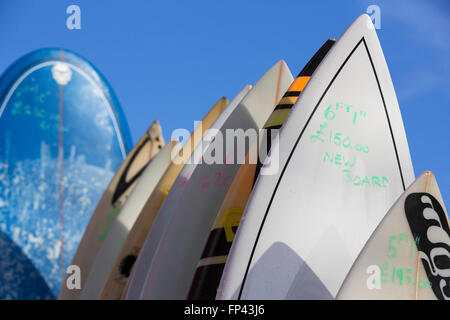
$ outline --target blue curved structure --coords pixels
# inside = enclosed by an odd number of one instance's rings
[[[67,268],[71,261],[91,215],[110,180],[132,146],[130,132],[122,110],[115,95],[105,79],[89,62],[72,52],[62,49],[50,48],[34,51],[17,60],[0,78],[0,283],[0,299],[52,299],[58,296]]]

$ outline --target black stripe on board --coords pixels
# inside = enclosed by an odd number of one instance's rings
[[[285,97],[298,97],[301,93],[301,91],[288,91],[282,96]]]
[[[395,151],[397,162],[399,169],[402,182],[403,189],[405,190],[405,184],[400,162],[399,156],[397,150],[396,143],[394,137],[392,128],[385,101],[384,97],[379,81],[377,73],[374,66],[372,58],[364,38],[363,37],[363,42],[370,61],[375,76],[379,91],[381,95],[385,112],[389,127]]]
[[[214,300],[216,296],[217,290],[219,286],[222,274],[224,269],[225,263],[211,265],[198,267],[192,282],[191,288],[188,295],[188,300]]]
[[[314,55],[305,66],[300,73],[298,77],[303,76],[312,76],[313,73],[323,59],[334,44],[336,40],[334,39],[328,39],[322,46]]]
[[[231,247],[232,242],[228,242],[226,236],[224,228],[216,228],[211,231],[209,236],[204,250],[201,256],[201,259],[218,256],[228,255]],[[236,232],[237,227],[232,227],[233,232]]]
[[[291,109],[293,105],[294,104],[279,104],[275,107],[274,111],[276,110],[287,109]]]
[[[263,128],[266,130],[275,129],[280,129],[282,126],[282,124],[278,124],[280,125],[274,125]],[[270,150],[271,142],[271,140],[267,139],[268,147],[267,149]],[[267,133],[269,137],[270,131],[267,132]]]
[[[146,168],[151,160],[144,165],[130,180],[126,180],[127,175],[135,159],[141,151],[147,142],[151,142],[150,138],[147,133],[143,142],[140,144],[123,171],[117,184],[112,198],[111,203],[114,208],[116,202],[128,189],[138,178],[143,172]]]

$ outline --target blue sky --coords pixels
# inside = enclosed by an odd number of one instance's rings
[[[104,74],[116,92],[128,121],[135,143],[155,118],[161,121],[166,141],[176,127],[192,129],[194,120],[200,120],[220,96],[232,97],[247,83],[254,84],[267,68],[280,59],[284,59],[295,76],[313,54],[329,36],[338,38],[348,25],[370,5],[375,4],[381,8],[381,29],[377,31],[394,83],[403,117],[416,176],[425,170],[432,170],[436,175],[445,200],[450,201],[450,171],[448,165],[450,152],[450,1],[349,1],[249,0],[211,1],[89,0],[80,1],[52,0],[0,0],[0,72],[4,71],[14,60],[34,49],[52,46],[68,48],[87,58]],[[67,30],[66,25],[66,7],[75,3],[81,7],[81,30]]]

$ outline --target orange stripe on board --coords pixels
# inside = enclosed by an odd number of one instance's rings
[[[310,78],[310,76],[299,76],[301,77],[297,77],[289,88],[288,91],[303,91],[304,88]]]

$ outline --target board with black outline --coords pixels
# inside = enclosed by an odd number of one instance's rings
[[[230,252],[217,294],[218,299],[330,299],[335,297],[345,277],[363,246],[385,213],[414,177],[408,146],[398,105],[389,72],[371,20],[367,15],[361,15],[341,36],[316,70],[280,131],[279,140],[272,145],[272,149],[278,146],[280,167],[274,175],[260,175],[249,200]]]

